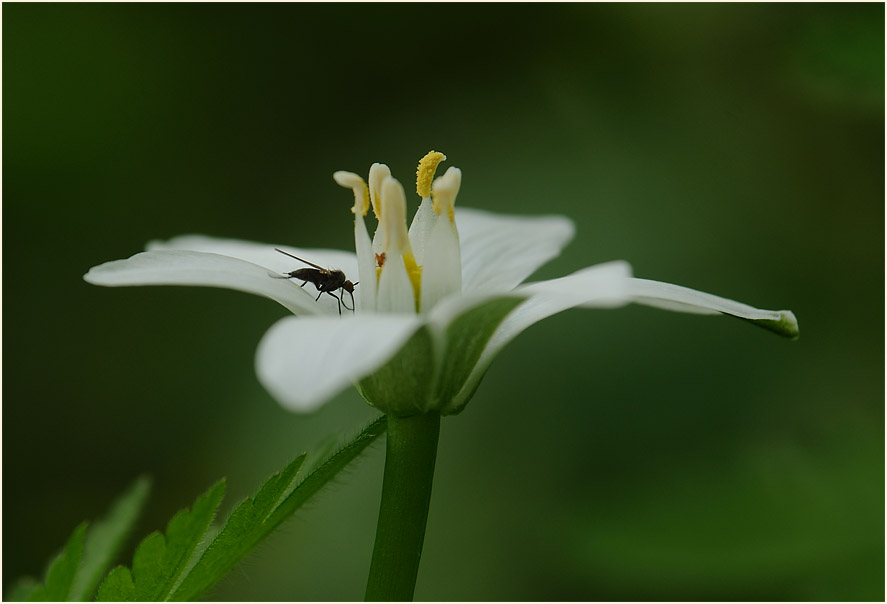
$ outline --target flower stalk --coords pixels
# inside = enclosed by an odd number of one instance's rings
[[[422,550],[430,501],[440,426],[440,413],[433,412],[406,417],[387,416],[387,443],[382,495],[374,548],[365,597],[365,601],[412,601]]]

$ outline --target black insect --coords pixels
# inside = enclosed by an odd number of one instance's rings
[[[303,280],[302,288],[310,281],[319,291],[316,302],[324,292],[337,299],[339,306],[339,314],[341,315],[343,305],[348,310],[354,311],[354,288],[358,283],[353,283],[347,279],[343,271],[336,269],[326,269],[291,254],[278,248],[274,248],[279,252],[309,265],[314,268],[302,268],[284,274],[286,278],[293,278]],[[342,291],[348,292],[351,297],[352,304],[350,308],[344,303]],[[337,289],[341,291],[339,297],[334,293]]]

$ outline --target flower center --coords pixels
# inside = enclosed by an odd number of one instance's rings
[[[387,166],[376,163],[371,167],[367,184],[358,175],[348,172],[335,172],[334,178],[338,184],[354,191],[355,240],[361,284],[361,305],[362,309],[384,312],[424,312],[441,298],[461,289],[461,260],[454,216],[454,204],[461,180],[461,171],[451,167],[443,177],[434,179],[438,164],[447,158],[441,153],[432,150],[420,160],[417,170],[416,190],[422,201],[409,229],[406,220],[406,199],[403,187],[391,174]],[[371,240],[363,220],[371,206],[378,221],[378,226]]]

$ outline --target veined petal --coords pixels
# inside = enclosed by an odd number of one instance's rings
[[[777,311],[760,309],[732,300],[673,284],[643,279],[633,278],[628,283],[629,294],[634,302],[673,311],[701,314],[726,314],[743,319],[787,337],[797,338],[799,334],[797,319],[790,310]]]
[[[422,201],[411,223],[409,230],[409,239],[417,264],[421,266],[424,262],[425,246],[428,237],[437,220],[438,216],[433,212],[431,199],[426,197]]]
[[[446,414],[458,413],[471,397],[479,384],[481,379],[497,354],[512,340],[523,331],[540,320],[576,306],[595,306],[607,308],[620,306],[629,302],[628,285],[631,274],[631,266],[623,261],[615,261],[586,268],[565,277],[541,282],[531,283],[515,289],[510,295],[528,297],[504,318],[488,341],[460,391],[442,411]]]
[[[273,325],[265,335],[259,345],[256,358],[256,368],[260,381],[283,406],[294,411],[311,412],[350,384],[370,374],[388,361],[421,325],[416,316],[370,314],[350,317],[325,317],[285,318]]]
[[[337,250],[311,248],[301,248],[232,239],[217,238],[200,235],[181,235],[166,241],[150,241],[146,247],[149,251],[162,250],[186,250],[206,252],[237,258],[266,268],[277,277],[297,269],[307,267],[298,261],[276,251],[275,248],[279,248],[303,259],[326,268],[342,270],[347,277],[353,281],[358,281],[358,266],[356,254],[349,252]],[[338,313],[338,302],[328,295],[322,295],[317,303],[322,309]],[[357,310],[362,308],[361,289],[359,284],[354,296]],[[308,283],[304,292],[316,298],[319,293],[313,285]],[[302,282],[293,281],[296,286]],[[347,296],[349,305],[351,296]]]
[[[317,314],[325,312],[323,307],[314,301],[312,296],[290,280],[273,277],[269,269],[237,258],[210,253],[185,250],[157,250],[137,254],[128,259],[108,262],[90,269],[83,279],[92,284],[107,286],[178,285],[206,286],[226,288],[264,296],[276,301],[295,314]]]
[[[149,242],[146,247],[148,251],[173,249],[206,252],[237,258],[269,269],[278,274],[287,273],[298,268],[304,268],[296,261],[274,250],[279,248],[325,268],[341,269],[351,280],[356,280],[358,272],[357,259],[354,253],[345,251],[317,248],[299,248],[291,246],[212,237],[194,234],[178,236],[165,241],[156,240]]]
[[[364,312],[374,311],[376,306],[376,300],[377,280],[374,255],[371,241],[368,234],[363,216],[356,216],[355,221],[355,247],[357,252],[359,281],[359,296]]]
[[[424,312],[432,308],[439,301],[451,294],[462,292],[462,277],[459,236],[454,225],[446,216],[442,216],[433,227],[425,243],[427,251],[421,277],[420,309]]]
[[[380,275],[376,297],[376,311],[384,313],[403,313],[416,314],[416,300],[414,290],[404,263],[403,256],[395,255],[386,261],[384,268]]]
[[[541,266],[559,254],[562,249],[573,237],[575,230],[571,221],[563,216],[513,216],[487,213],[482,211],[457,207],[454,211],[461,244],[462,266],[462,287],[465,292],[482,289],[487,290],[507,291],[521,283]]]

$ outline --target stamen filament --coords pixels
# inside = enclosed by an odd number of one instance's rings
[[[337,171],[332,175],[337,184],[345,188],[351,188],[354,194],[355,202],[352,211],[355,215],[365,216],[369,208],[370,202],[370,195],[368,187],[361,177],[357,174],[345,171]]]
[[[449,220],[452,224],[454,221],[454,206],[461,184],[461,170],[451,166],[442,177],[435,179],[432,189],[432,195],[433,211],[439,216],[446,209]]]

